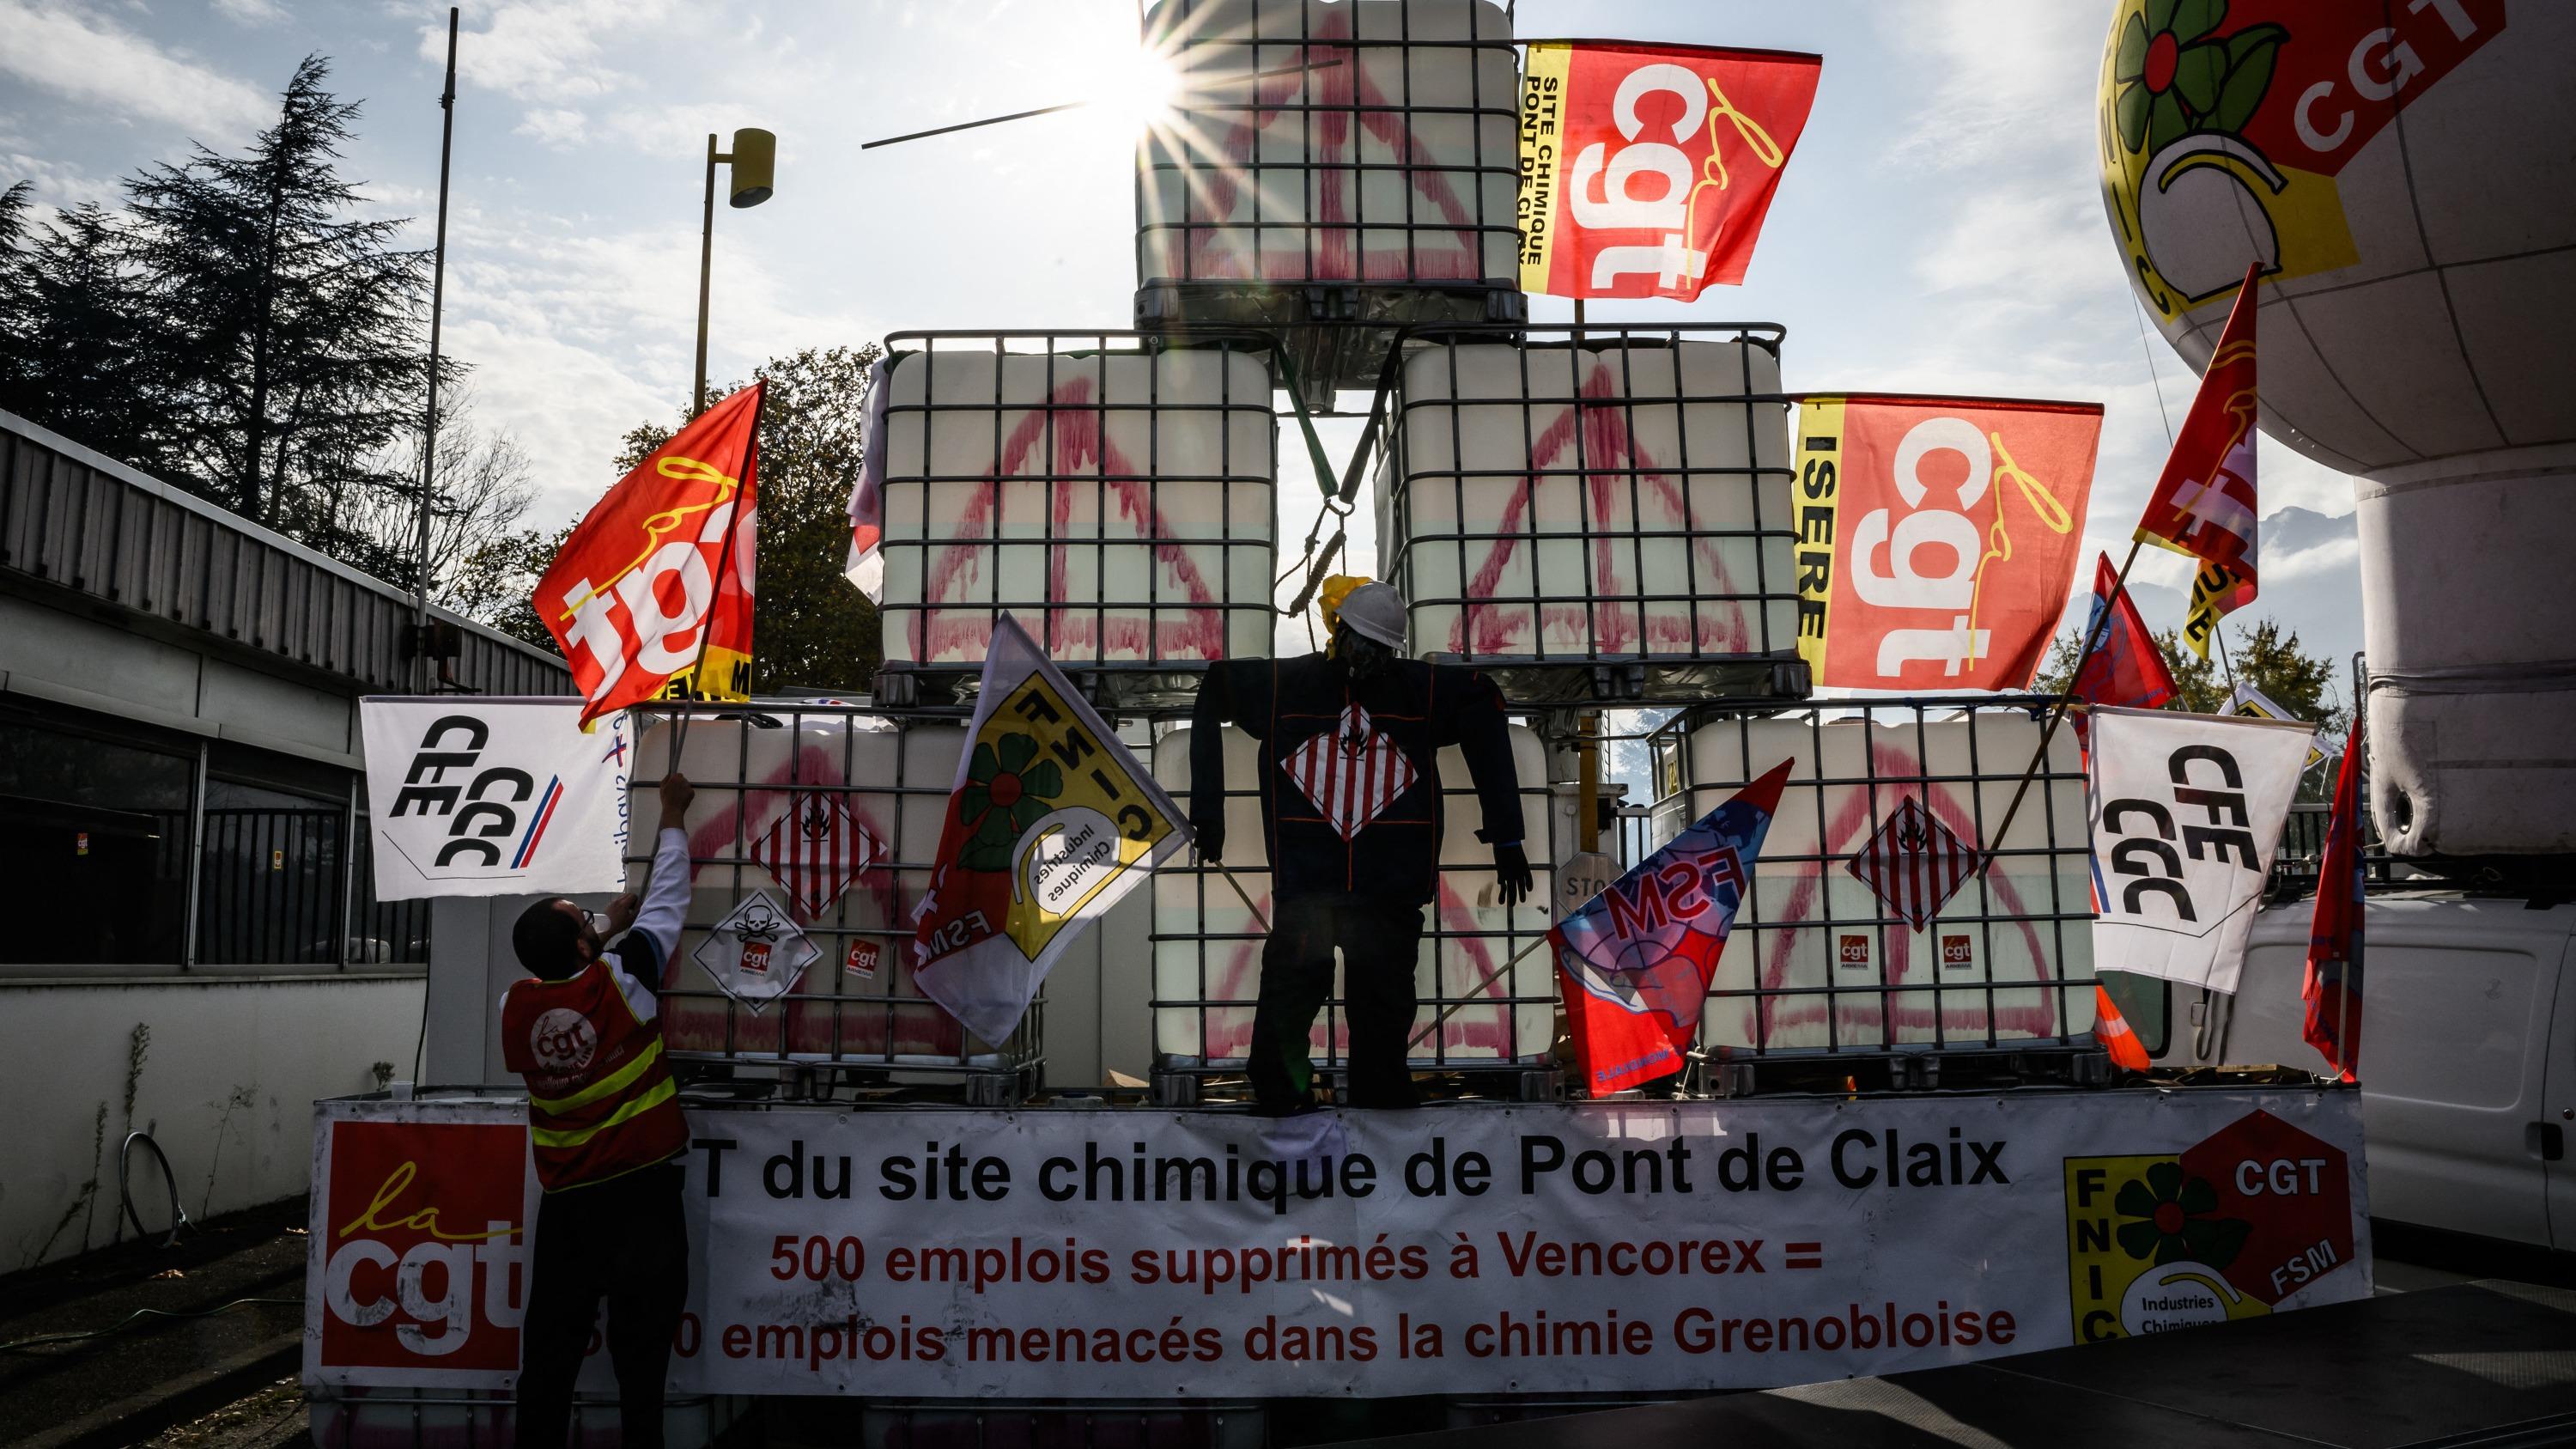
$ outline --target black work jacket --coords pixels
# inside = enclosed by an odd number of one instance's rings
[[[1478,839],[1499,845],[1524,839],[1521,799],[1501,696],[1489,679],[1467,668],[1400,659],[1356,691],[1340,660],[1310,655],[1286,660],[1248,659],[1211,664],[1195,702],[1192,718],[1190,815],[1194,825],[1223,824],[1223,724],[1239,725],[1259,746],[1258,790],[1275,893],[1282,897],[1327,893],[1353,893],[1418,904],[1430,901],[1436,892],[1443,816],[1436,752],[1457,745],[1464,757],[1483,811]],[[1336,732],[1347,705],[1355,702],[1413,765],[1414,781],[1348,842],[1288,774],[1288,759],[1314,736]]]

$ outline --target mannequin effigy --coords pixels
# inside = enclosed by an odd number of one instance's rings
[[[1222,661],[1210,666],[1192,715],[1190,814],[1201,859],[1221,863],[1225,849],[1222,724],[1235,723],[1259,745],[1258,790],[1274,890],[1248,1064],[1258,1111],[1287,1116],[1313,1107],[1309,1033],[1330,991],[1336,951],[1342,960],[1349,1046],[1343,1103],[1359,1107],[1411,1107],[1419,1100],[1405,1060],[1418,1005],[1415,970],[1425,907],[1437,891],[1443,814],[1436,753],[1454,744],[1464,756],[1482,810],[1478,838],[1492,847],[1502,902],[1515,905],[1533,890],[1515,767],[1499,690],[1477,671],[1403,658],[1404,600],[1391,585],[1351,580],[1346,592],[1327,588],[1328,652],[1291,658]]]

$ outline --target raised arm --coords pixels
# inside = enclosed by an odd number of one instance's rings
[[[659,789],[661,810],[655,852],[648,881],[631,930],[651,945],[657,969],[669,961],[676,947],[692,889],[690,853],[683,823],[695,791],[686,778],[675,771],[665,776]]]

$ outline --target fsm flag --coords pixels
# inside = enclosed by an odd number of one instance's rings
[[[1191,836],[1181,811],[1014,619],[1005,614],[994,627],[968,740],[955,781],[930,882],[914,913],[917,986],[988,1043],[1007,1040],[1054,962],[1088,922],[1103,913]]]
[[[1793,762],[1784,760],[1551,928],[1578,1065],[1590,1094],[1600,1096],[1677,1072],[1698,1030],[1701,1012],[1733,922],[1750,889],[1751,873]]]

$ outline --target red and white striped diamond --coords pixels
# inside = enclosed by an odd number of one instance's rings
[[[751,854],[785,889],[796,912],[808,921],[818,919],[881,854],[882,844],[856,821],[838,795],[817,791],[792,804],[754,844]]]
[[[1368,713],[1356,703],[1347,705],[1335,729],[1316,734],[1282,760],[1282,768],[1345,841],[1349,841],[1415,783],[1418,770],[1391,739],[1375,731]]]
[[[1850,872],[1914,930],[1920,931],[1976,871],[1976,853],[1910,795],[1850,862]]]

